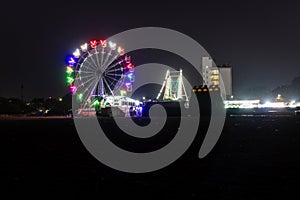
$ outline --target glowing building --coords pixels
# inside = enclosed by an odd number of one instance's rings
[[[219,81],[223,81],[225,89],[226,94],[222,94],[222,97],[226,98],[232,96],[232,67],[223,65],[218,67],[214,66],[214,63],[212,59],[208,57],[203,57],[202,60],[202,68],[203,84],[207,85],[209,87],[216,86],[214,87],[219,87],[221,82]],[[222,80],[221,79],[222,76]]]

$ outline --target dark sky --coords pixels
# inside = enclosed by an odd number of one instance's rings
[[[270,89],[289,83],[293,78],[300,75],[299,57],[300,53],[300,4],[293,1],[282,1],[277,3],[262,1],[239,1],[235,2],[229,1],[219,3],[211,1],[197,4],[184,1],[165,3],[161,1],[125,1],[121,3],[106,0],[95,3],[88,1],[81,1],[81,3],[70,3],[39,1],[39,3],[31,3],[27,1],[6,3],[1,6],[1,35],[0,96],[9,97],[20,97],[22,82],[24,86],[24,94],[25,98],[54,96],[59,97],[67,93],[68,89],[65,83],[65,56],[70,53],[81,44],[93,38],[99,39],[107,37],[128,29],[146,26],[153,26],[169,28],[179,31],[193,38],[201,44],[210,54],[215,59],[217,64],[230,63],[233,68],[234,94],[243,95],[250,87],[263,87]]]

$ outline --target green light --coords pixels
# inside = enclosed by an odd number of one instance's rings
[[[99,107],[100,105],[100,103],[98,99],[94,101],[93,104],[94,107]]]
[[[71,68],[73,67],[67,66],[66,71],[67,74],[70,75],[75,71]]]
[[[83,94],[81,93],[77,95],[77,99],[78,101],[82,101]]]
[[[69,85],[70,84],[73,83],[74,79],[75,78],[71,76],[67,76],[66,81]]]

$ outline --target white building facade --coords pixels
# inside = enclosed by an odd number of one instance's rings
[[[220,82],[223,81],[225,89],[225,94],[221,94],[223,98],[227,99],[228,97],[232,96],[232,67],[230,66],[224,66],[216,67],[212,59],[208,57],[203,57],[202,60],[202,68],[203,84],[207,85],[209,87],[220,87]]]

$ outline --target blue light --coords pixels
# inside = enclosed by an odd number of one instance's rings
[[[77,59],[70,55],[69,54],[66,58],[66,63],[70,66],[74,66],[75,63],[76,65],[76,61]]]

